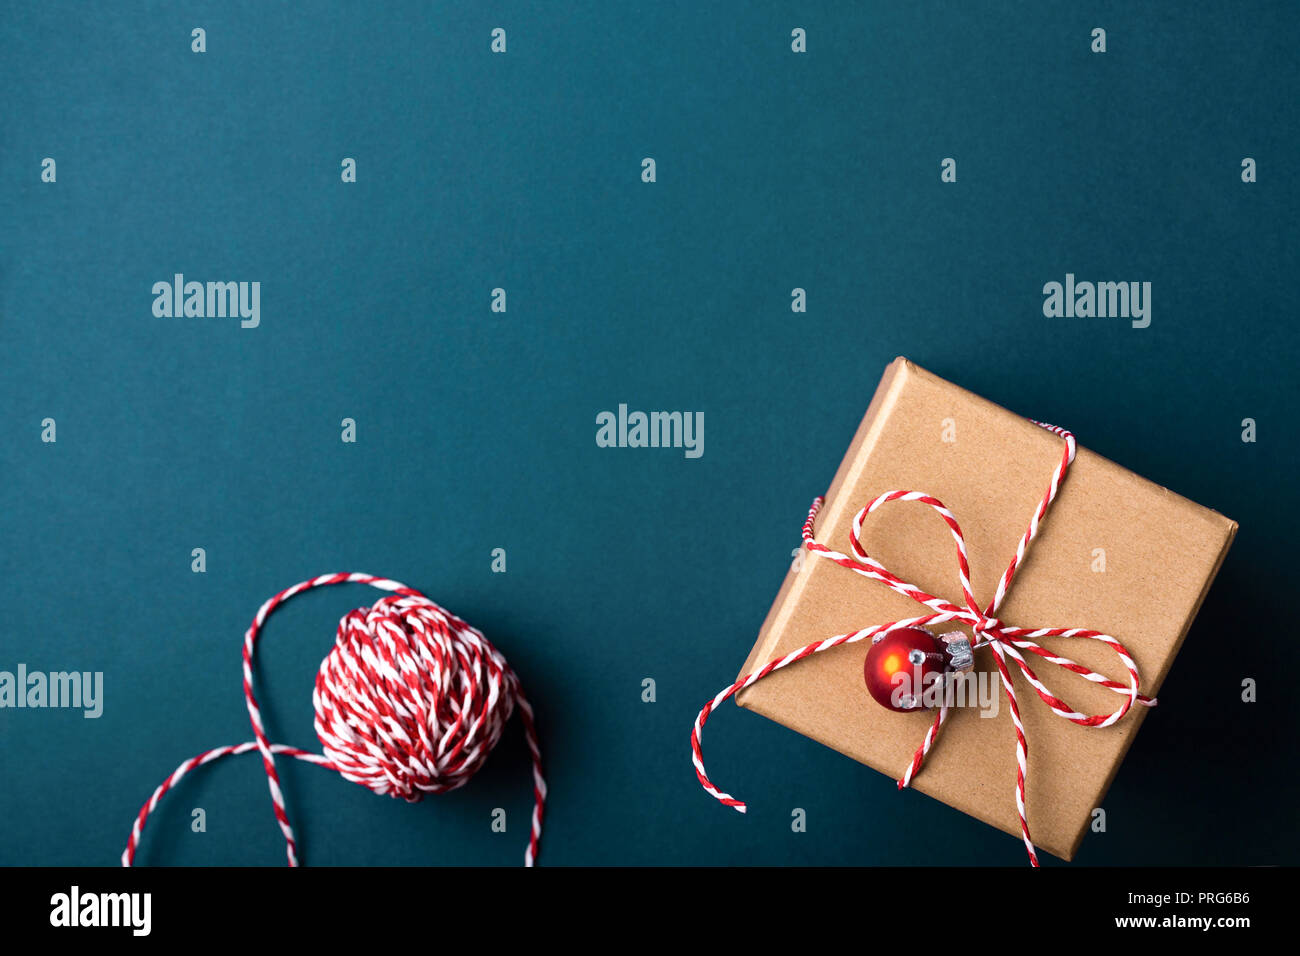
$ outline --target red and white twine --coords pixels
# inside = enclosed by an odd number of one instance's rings
[[[854,516],[850,534],[853,557],[832,550],[814,540],[814,522],[824,500],[820,496],[813,503],[803,528],[803,541],[810,552],[825,557],[866,578],[880,582],[929,608],[933,613],[865,628],[808,644],[738,679],[703,706],[694,724],[691,740],[694,767],[704,789],[721,803],[744,813],[746,804],[717,788],[706,775],[700,743],[704,726],[713,710],[734,694],[774,672],[820,652],[873,637],[895,629],[957,622],[971,626],[974,636],[973,649],[990,648],[1009,704],[1009,710],[1016,734],[1017,758],[1015,797],[1023,839],[1032,866],[1039,866],[1026,815],[1025,792],[1028,747],[1008,658],[1016,664],[1034,691],[1056,715],[1086,727],[1109,727],[1122,718],[1135,703],[1152,706],[1156,701],[1139,693],[1140,678],[1135,662],[1117,638],[1085,628],[1026,628],[1007,625],[995,616],[1077,452],[1074,435],[1056,426],[1034,422],[1065,439],[1065,448],[1047,491],[1039,503],[990,604],[982,611],[972,592],[964,537],[955,516],[936,498],[913,491],[891,491],[879,496]],[[899,579],[866,553],[860,542],[864,517],[891,501],[918,501],[931,507],[946,523],[955,542],[960,583],[965,606],[960,608]],[[1124,699],[1114,712],[1095,715],[1081,713],[1046,689],[1020,651],[1029,652],[1121,695]],[[1128,683],[1117,682],[1040,646],[1036,640],[1050,637],[1081,638],[1099,641],[1112,648],[1128,672]],[[897,786],[906,788],[920,769],[949,713],[943,704]]]
[[[245,635],[243,650],[243,688],[255,740],[208,750],[184,762],[161,783],[136,816],[121,865],[132,865],[145,823],[163,796],[193,769],[223,757],[257,750],[261,753],[276,819],[285,838],[288,865],[298,866],[296,839],[285,808],[274,757],[277,753],[330,769],[376,792],[416,802],[425,794],[454,790],[466,783],[483,765],[516,707],[519,712],[532,762],[534,806],[524,864],[531,867],[537,858],[546,791],[532,709],[511,666],[482,633],[407,585],[366,574],[326,574],[283,590],[262,605]],[[340,621],[335,644],[320,666],[313,696],[315,727],[324,753],[318,754],[268,741],[252,685],[252,662],[258,636],[270,612],[296,594],[313,588],[344,583],[364,583],[391,593],[368,608],[353,610]]]

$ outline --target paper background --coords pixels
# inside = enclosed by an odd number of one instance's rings
[[[698,788],[689,762],[688,730],[700,705],[733,678],[786,571],[809,500],[827,486],[886,362],[898,354],[1016,411],[1070,427],[1087,447],[1241,522],[1241,532],[1193,633],[1108,798],[1109,833],[1084,840],[1078,863],[1276,863],[1296,860],[1292,607],[1295,519],[1297,130],[1296,7],[1282,4],[1078,4],[584,3],[366,4],[4,4],[0,42],[6,93],[0,128],[0,666],[105,671],[106,713],[96,722],[65,712],[0,712],[0,863],[115,863],[139,804],[180,761],[206,747],[249,739],[238,670],[241,635],[261,600],[321,571],[358,570],[404,579],[484,629],[517,668],[537,706],[552,791],[541,863],[1024,863],[1020,843],[746,711],[723,707],[706,737],[711,772],[752,806],[747,818],[719,807]],[[307,766],[282,768],[305,863],[519,863],[529,798],[523,742],[514,733],[470,787],[411,808]],[[140,862],[281,864],[284,852],[256,757],[206,769],[161,806]],[[257,674],[272,738],[314,748],[310,685],[341,613],[378,595],[362,587],[304,595],[271,619]],[[179,270],[196,279],[262,281],[262,326],[152,317],[150,286]],[[595,414],[618,406],[705,411],[705,454],[595,447]],[[1041,287],[1065,277],[1153,282],[1153,324],[1043,318]],[[1089,53],[1091,27],[1108,28],[1108,53]],[[359,182],[339,182],[341,157],[358,158]],[[505,57],[487,49],[496,25],[510,31]],[[58,184],[39,182],[42,157],[58,159]],[[358,444],[338,441],[343,416],[358,420]],[[38,440],[43,417],[58,419],[57,445]],[[208,833],[189,832],[192,807],[207,808]],[[1242,678],[1259,680],[1259,703],[1240,702]],[[808,30],[809,53],[789,52],[793,27]],[[658,183],[639,181],[642,157],[658,159]],[[1259,183],[1240,182],[1242,157],[1258,160]],[[207,548],[208,573],[190,573],[190,550]],[[958,159],[958,183],[940,183],[939,162]],[[506,316],[488,310],[496,286],[510,293]],[[808,289],[808,313],[790,313],[793,287]],[[189,30],[202,25],[209,52],[190,53]],[[496,806],[510,813],[505,836],[488,829]],[[1242,418],[1258,420],[1259,442],[1241,443]],[[496,546],[508,549],[508,573],[489,572]],[[808,832],[790,832],[794,807],[807,810]],[[643,678],[657,680],[657,703],[641,702]]]

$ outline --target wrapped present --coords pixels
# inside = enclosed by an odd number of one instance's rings
[[[699,743],[711,710],[735,692],[738,703],[1024,840],[1032,863],[1036,846],[1071,860],[1176,655],[1234,537],[1237,524],[1076,445],[1069,432],[1022,418],[899,357],[889,366],[824,500],[818,498],[805,526],[805,548],[794,562],[737,680],[707,704],[696,723],[692,741],[696,770],[705,789],[727,806],[745,806],[708,779]]]

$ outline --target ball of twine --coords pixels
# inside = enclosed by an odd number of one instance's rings
[[[463,787],[485,763],[513,713],[519,712],[532,762],[534,802],[525,866],[533,865],[537,856],[546,791],[532,709],[506,659],[479,631],[412,588],[392,580],[354,573],[323,575],[285,589],[262,605],[245,635],[243,651],[244,692],[255,740],[207,750],[184,762],[158,786],[138,814],[121,861],[125,867],[132,865],[146,821],[163,796],[193,769],[223,757],[258,750],[262,756],[275,816],[284,836],[289,866],[298,865],[296,838],[288,818],[274,756],[287,756],[331,769],[373,791],[414,802],[427,793],[439,793]],[[316,732],[323,748],[319,755],[268,740],[253,688],[252,662],[263,624],[275,608],[303,590],[343,583],[364,583],[392,593],[369,607],[353,610],[341,619],[334,645],[319,667],[313,698]]]
[[[313,697],[316,731],[327,759],[346,778],[379,793],[416,801],[426,793],[439,793],[461,787],[481,768],[513,713],[519,694],[518,682],[503,656],[481,633],[423,596],[389,596],[346,615],[340,622],[335,645],[320,666]]]

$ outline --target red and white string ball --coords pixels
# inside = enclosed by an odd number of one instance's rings
[[[277,821],[285,838],[288,865],[298,865],[296,838],[286,812],[274,758],[277,753],[338,771],[343,777],[381,794],[418,802],[424,795],[458,789],[477,773],[499,740],[509,718],[518,709],[532,761],[534,802],[525,866],[536,862],[546,791],[532,709],[507,661],[482,633],[412,588],[391,580],[356,573],[324,575],[286,589],[262,604],[246,634],[243,649],[243,684],[254,740],[208,750],[184,762],[160,784],[137,815],[121,864],[132,865],[146,820],[166,793],[192,769],[226,756],[260,750]],[[351,611],[340,620],[335,644],[320,666],[313,696],[316,731],[324,752],[317,754],[268,741],[252,686],[252,662],[258,636],[268,616],[279,604],[308,589],[343,583],[365,583],[391,593],[370,607]]]

